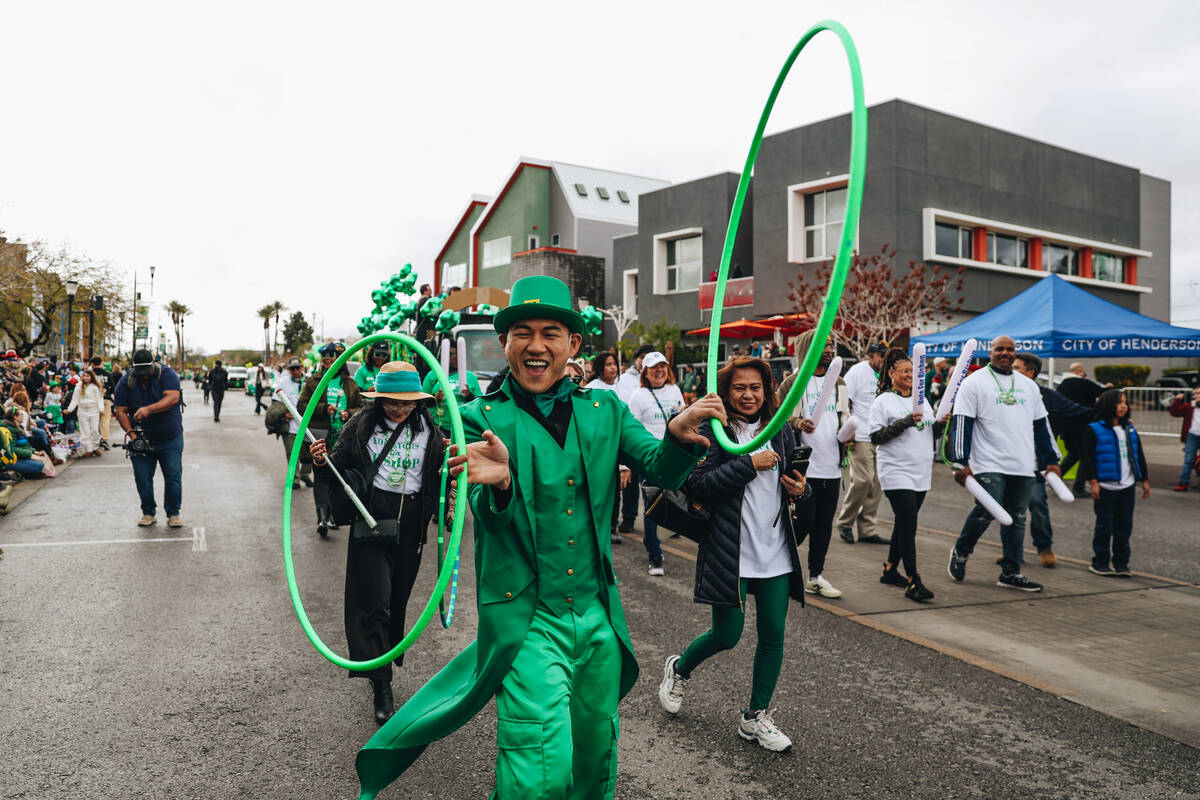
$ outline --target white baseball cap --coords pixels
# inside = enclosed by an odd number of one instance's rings
[[[666,357],[661,352],[653,351],[644,356],[642,363],[643,370],[647,370],[659,364],[667,364],[669,363]]]

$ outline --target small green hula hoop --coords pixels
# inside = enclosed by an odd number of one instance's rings
[[[836,21],[826,20],[816,24],[805,33],[786,60],[774,84],[757,126],[738,185],[726,233],[714,297],[707,365],[707,392],[717,392],[718,350],[726,284],[736,236],[751,178],[766,125],[778,94],[796,58],[808,42],[824,29],[835,33],[841,41],[849,62],[853,94],[852,130],[847,203],[843,233],[830,283],[811,346],[801,366],[797,377],[775,416],[751,441],[740,444],[730,438],[719,420],[712,421],[714,435],[719,444],[730,453],[745,454],[755,450],[777,433],[801,399],[805,388],[815,370],[839,307],[849,269],[855,235],[857,231],[864,189],[867,146],[867,117],[859,59],[852,39],[844,27]]]
[[[283,499],[282,522],[282,539],[286,579],[294,610],[305,634],[320,654],[333,664],[352,671],[369,671],[390,663],[409,648],[427,627],[452,576],[449,556],[442,565],[432,594],[421,614],[404,638],[390,651],[371,660],[355,661],[338,655],[327,646],[315,631],[305,611],[295,578],[292,550],[291,527],[292,487],[304,438],[317,404],[311,402],[302,417],[294,446],[290,455]],[[337,374],[354,353],[379,341],[392,341],[406,346],[422,357],[434,372],[447,399],[447,408],[450,414],[453,442],[465,453],[465,438],[458,402],[453,396],[453,387],[437,359],[420,343],[408,335],[390,332],[381,332],[366,337],[350,347],[331,365],[315,389],[314,396],[322,397],[331,378]],[[466,502],[458,502],[456,506],[447,556],[453,554],[457,565],[465,517]],[[467,475],[465,468],[457,478],[458,496],[465,499]]]

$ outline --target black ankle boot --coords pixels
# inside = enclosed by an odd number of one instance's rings
[[[918,574],[914,574],[911,579],[905,592],[906,598],[919,602],[927,601],[934,598],[934,593],[926,588],[922,583]]]
[[[325,537],[330,524],[329,517],[329,512],[327,507],[322,505],[316,507],[317,523],[317,530],[320,536]]]
[[[900,574],[896,565],[889,565],[885,563],[884,569],[878,581],[883,584],[901,587],[905,587],[909,585],[909,581]]]
[[[378,679],[372,679],[374,699],[374,717],[377,725],[382,725],[394,714],[394,699],[390,680]]]

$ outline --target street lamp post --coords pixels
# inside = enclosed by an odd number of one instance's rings
[[[72,278],[66,281],[66,289],[68,298],[67,313],[66,360],[70,360],[72,353],[71,345],[73,308],[75,297],[78,291],[80,283]]]
[[[140,320],[139,308],[140,300],[140,295],[137,290],[138,274],[135,269],[133,292],[134,296],[132,328],[132,346],[131,353],[137,349],[137,333]],[[155,266],[149,266],[150,284],[150,295],[152,301],[154,290],[154,278],[156,270]],[[149,320],[147,316],[147,339],[149,339]]]
[[[90,358],[94,353],[94,331],[95,311],[104,309],[103,295],[95,295],[91,297],[89,307],[89,320],[88,351],[87,356]]]

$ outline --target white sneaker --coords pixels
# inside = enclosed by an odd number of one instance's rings
[[[677,714],[680,710],[688,679],[677,675],[675,667],[680,657],[679,655],[672,655],[666,660],[664,668],[664,676],[659,688],[659,701],[664,711],[671,714]]]
[[[792,741],[777,728],[766,710],[758,710],[748,721],[743,713],[739,712],[738,736],[749,741],[757,741],[760,746],[772,752],[789,752],[792,747]]]
[[[664,576],[663,559],[661,555],[657,557],[651,557],[649,562],[648,573],[651,576]]]
[[[836,598],[841,597],[843,593],[837,589],[821,575],[819,575],[806,582],[805,587],[805,592],[811,594],[818,594],[823,597],[828,598]]]

